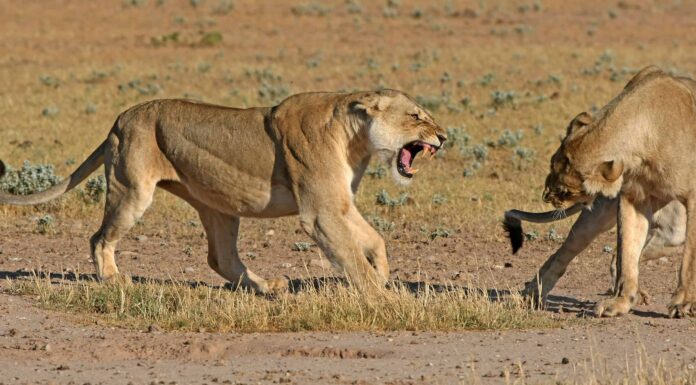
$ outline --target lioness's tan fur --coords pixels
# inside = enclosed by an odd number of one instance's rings
[[[116,245],[151,203],[155,188],[160,187],[184,199],[197,210],[208,237],[208,263],[212,269],[234,284],[262,293],[287,284],[284,280],[267,281],[253,273],[240,261],[236,245],[240,217],[275,217],[299,214],[302,228],[312,237],[327,256],[357,285],[383,284],[390,274],[384,240],[362,217],[355,206],[353,196],[372,154],[383,153],[395,165],[396,154],[402,146],[414,141],[421,141],[437,148],[445,138],[444,132],[426,111],[405,94],[391,89],[377,92],[331,93],[308,93],[291,96],[275,107],[238,109],[179,100],[157,100],[134,106],[119,116],[103,144],[66,180],[45,192],[23,197],[0,194],[0,203],[19,204],[35,204],[52,199],[74,187],[103,163],[107,181],[105,212],[101,227],[91,239],[91,250],[98,276],[103,279],[113,279],[118,273],[113,253]]]
[[[695,82],[690,79],[671,76],[652,66],[644,69],[633,78],[623,91],[593,118],[587,113],[580,114],[570,124],[567,135],[552,158],[551,171],[547,178],[544,200],[560,208],[579,202],[590,204],[596,196],[617,197],[618,213],[618,275],[615,284],[616,297],[598,303],[595,310],[598,315],[612,316],[627,313],[636,302],[638,291],[638,261],[649,233],[650,223],[654,213],[675,199],[683,203],[686,208],[687,226],[684,256],[682,261],[678,286],[669,306],[671,316],[691,315],[696,311],[696,228],[692,222],[696,220],[696,128]]]

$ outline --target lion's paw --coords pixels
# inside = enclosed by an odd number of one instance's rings
[[[594,312],[597,317],[612,317],[621,315],[626,314],[631,310],[631,301],[626,297],[620,296],[622,297],[616,297],[602,301],[598,302],[594,308]]]
[[[668,308],[670,318],[683,318],[689,316],[696,316],[696,296],[688,294],[685,290],[680,288],[674,295]]]
[[[123,274],[117,272],[102,278],[101,281],[107,284],[112,285],[125,286],[133,284],[132,279],[129,275]]]

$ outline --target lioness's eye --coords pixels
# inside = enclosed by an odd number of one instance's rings
[[[410,114],[410,117],[415,120],[419,120],[419,115],[417,114]]]

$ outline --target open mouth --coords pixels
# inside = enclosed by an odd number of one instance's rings
[[[419,153],[423,153],[429,159],[433,158],[439,148],[420,141],[414,141],[402,147],[399,152],[397,160],[397,169],[400,174],[405,177],[410,178],[419,170],[412,168],[413,162]]]

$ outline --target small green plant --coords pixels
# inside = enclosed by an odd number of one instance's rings
[[[445,96],[431,96],[417,95],[416,100],[420,105],[429,110],[434,112],[438,110],[443,105],[448,104],[448,98]]]
[[[526,240],[528,241],[532,241],[537,239],[539,235],[538,234],[536,231],[532,230],[533,231],[526,232],[524,235]]]
[[[383,17],[388,18],[397,18],[399,14],[398,9],[397,9],[393,7],[386,6],[382,9],[382,13]]]
[[[4,177],[0,178],[0,190],[8,192],[12,194],[21,195],[27,195],[42,191],[59,183],[62,179],[55,174],[55,170],[53,166],[44,164],[33,165],[29,162],[25,161],[20,169],[16,170],[8,166]]]
[[[84,113],[90,115],[96,113],[97,109],[96,105],[90,102],[85,106],[85,108]]]
[[[391,198],[386,190],[382,189],[378,193],[376,197],[376,203],[380,205],[386,206],[392,208],[405,205],[408,201],[409,197],[408,198],[408,193],[402,193],[396,198]]]
[[[99,176],[89,179],[86,183],[84,191],[83,196],[86,202],[91,203],[96,203],[100,202],[102,197],[106,191],[106,181],[104,175],[99,175]]]
[[[43,108],[41,113],[43,117],[53,118],[57,116],[59,114],[60,110],[58,107],[54,106],[48,106],[44,108]]]
[[[430,240],[432,241],[436,239],[437,238],[447,238],[451,235],[451,231],[448,229],[439,226],[431,232],[429,236]]]
[[[325,16],[331,12],[331,8],[327,7],[320,3],[310,3],[293,6],[290,11],[295,15],[300,16]]]
[[[479,80],[479,84],[483,86],[488,86],[492,84],[495,79],[495,75],[492,73],[488,73],[484,75],[483,75],[481,79]]]
[[[551,241],[561,241],[565,238],[562,235],[558,234],[557,230],[553,227],[551,227],[548,231],[546,238]]]
[[[220,0],[213,10],[213,14],[218,15],[226,15],[232,11],[234,10],[235,5],[233,1],[231,0]]]
[[[53,217],[47,214],[37,219],[37,223],[36,230],[39,234],[51,234],[55,232],[54,220]]]
[[[348,0],[346,3],[346,9],[348,13],[353,14],[359,14],[363,12],[363,7],[361,3],[357,0]]]
[[[135,90],[140,94],[150,96],[158,94],[162,89],[160,85],[154,81],[156,78],[156,76],[150,76],[149,81],[142,81],[139,79],[134,79],[127,83],[123,83],[118,86],[119,91],[124,92],[128,90]]]
[[[509,106],[513,106],[517,104],[517,95],[515,91],[494,90],[491,94],[491,105],[496,108],[500,107]]]
[[[52,76],[46,75],[41,75],[39,78],[40,82],[44,85],[50,87],[54,87],[54,88],[58,87],[61,83],[59,79]]]
[[[515,150],[515,155],[521,159],[524,160],[531,160],[533,157],[535,153],[533,149],[522,147],[517,147]]]
[[[488,155],[488,151],[487,146],[486,146],[482,144],[478,144],[473,147],[472,152],[477,161],[481,162],[485,162],[486,159]]]
[[[433,204],[438,205],[442,205],[447,202],[447,199],[445,195],[443,194],[437,193],[433,195],[431,200]]]
[[[152,45],[157,47],[166,45],[170,43],[175,44],[179,42],[180,32],[173,32],[168,34],[152,37],[151,37],[150,41]]]
[[[447,136],[447,140],[443,145],[444,148],[452,148],[458,145],[460,149],[468,145],[471,138],[469,134],[465,131],[463,126],[458,127],[448,127],[446,130]]]
[[[291,246],[291,250],[301,252],[305,252],[310,250],[311,248],[311,244],[306,242],[296,242]]]
[[[523,133],[520,129],[514,132],[508,129],[505,129],[499,138],[497,142],[499,146],[513,147],[517,146],[523,137]]]
[[[396,224],[393,222],[376,215],[366,215],[365,218],[375,229],[382,233],[387,233],[392,231],[396,228]]]
[[[223,35],[218,31],[210,31],[212,32],[207,32],[203,34],[200,40],[200,44],[204,46],[212,46],[220,44],[223,40]]]
[[[212,64],[206,61],[199,63],[196,67],[197,72],[201,74],[204,74],[208,72],[212,68]]]
[[[286,97],[290,94],[290,89],[284,84],[281,76],[274,73],[270,68],[261,69],[245,70],[245,76],[255,80],[259,83],[259,87],[257,93],[260,102],[264,104],[276,104]]]
[[[365,175],[375,179],[381,179],[385,177],[387,173],[387,169],[381,164],[378,164],[377,166],[373,168],[369,168],[365,171]]]

